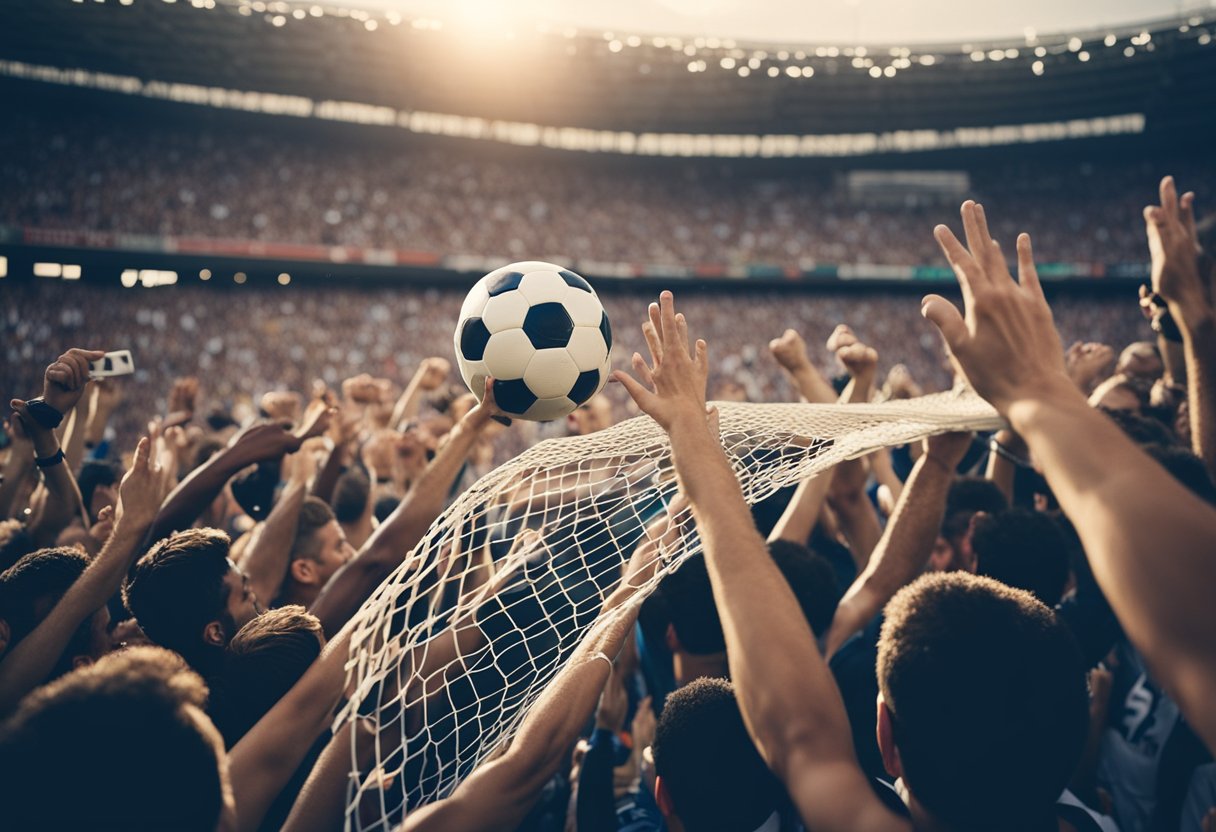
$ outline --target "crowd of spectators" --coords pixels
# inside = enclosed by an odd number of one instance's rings
[[[337,130],[318,134],[315,128],[260,130],[242,122],[151,126],[83,115],[59,119],[16,113],[0,138],[0,225],[406,250],[436,254],[686,266],[763,264],[801,269],[819,264],[943,265],[939,252],[923,233],[944,204],[877,204],[867,195],[854,199],[841,173],[763,169],[745,162],[656,160],[505,149],[365,135]],[[1128,222],[1149,194],[1142,184],[1162,175],[1158,163],[1041,161],[987,164],[970,171],[971,192],[1002,213],[993,230],[1004,240],[1023,228],[1035,235],[1044,261],[1066,263],[1145,263],[1145,237]],[[1210,166],[1173,160],[1168,168],[1191,181],[1210,182]]]
[[[671,165],[663,178],[623,167],[581,170],[352,147],[244,136],[60,124],[48,135],[20,119],[0,140],[0,221],[24,225],[486,252],[672,262],[815,257],[919,263],[944,255],[961,284],[961,303],[898,292],[704,289],[652,295],[616,285],[602,293],[614,330],[614,383],[558,424],[508,423],[488,384],[480,398],[460,385],[449,360],[461,289],[180,286],[132,290],[37,280],[4,287],[1,394],[9,403],[0,466],[0,822],[11,829],[335,830],[345,828],[610,832],[972,832],[1210,832],[1216,822],[1216,609],[1209,600],[1216,582],[1216,280],[1212,223],[1195,223],[1195,196],[1162,179],[1157,200],[1136,214],[1146,169],[1005,168],[972,177],[988,204],[963,203],[961,242],[935,209],[855,209],[826,179],[760,183],[715,167]],[[844,407],[968,387],[994,407],[1003,427],[983,434],[946,433],[842,462],[748,507],[737,465],[724,449],[713,401],[801,402]],[[471,480],[547,436],[596,434],[628,416],[653,420],[670,439],[661,459],[625,460],[607,432],[573,447],[606,447],[629,475],[605,482],[593,460],[523,468],[454,535],[418,545]],[[1033,263],[1039,259],[1152,261],[1141,295],[1044,294]],[[511,661],[533,666],[559,625],[579,637],[537,697],[514,695]],[[397,669],[380,680],[374,721],[347,674],[377,637]],[[421,576],[383,633],[362,632],[360,608],[402,574]],[[666,483],[669,497],[605,519],[595,497],[630,490],[646,476]],[[550,620],[543,600],[580,595],[597,603],[597,620]],[[90,380],[89,362],[129,348],[137,371],[124,379]],[[459,782],[432,801],[409,801],[430,765]],[[484,748],[476,731],[488,718],[510,727],[504,748]],[[605,575],[569,555],[607,550]],[[668,557],[695,538],[702,552],[678,563]]]

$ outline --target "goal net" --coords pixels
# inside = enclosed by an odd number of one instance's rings
[[[596,620],[603,601],[619,582],[622,567],[651,528],[664,527],[659,568],[641,591],[648,594],[662,577],[702,548],[688,509],[667,510],[678,490],[667,436],[653,420],[642,415],[592,435],[544,441],[495,470],[460,495],[356,615],[351,651],[353,695],[333,726],[350,738],[352,766],[347,803],[346,829],[389,830],[411,809],[447,796],[480,762],[511,739],[529,708]],[[957,391],[880,404],[840,405],[719,403],[721,439],[750,505],[848,459],[946,431],[996,429],[1002,422],[993,409],[971,391]]]

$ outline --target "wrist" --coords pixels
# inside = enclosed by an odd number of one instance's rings
[[[1042,428],[1044,419],[1053,414],[1064,412],[1079,413],[1090,413],[1092,409],[1083,395],[1069,382],[1063,386],[1053,385],[1049,388],[1043,388],[1041,393],[1021,398],[1007,405],[1003,410],[1012,430],[1022,437],[1026,447],[1030,447],[1030,437],[1038,430]]]
[[[1171,303],[1171,315],[1179,325],[1182,333],[1184,343],[1197,337],[1210,338],[1216,334],[1216,315],[1206,303],[1200,304],[1189,304],[1184,307],[1175,308]]]

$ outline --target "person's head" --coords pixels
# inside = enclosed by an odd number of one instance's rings
[[[663,578],[660,589],[670,616],[669,645],[673,651],[697,655],[719,654],[725,651],[725,641],[704,558],[698,554],[688,559],[676,571]],[[813,632],[822,636],[830,625],[840,593],[831,564],[824,558],[804,546],[788,541],[769,542],[770,553],[796,598]]]
[[[331,506],[339,524],[346,526],[357,522],[363,515],[367,505],[371,485],[367,475],[362,469],[353,468],[340,476],[335,486]]]
[[[150,641],[178,652],[205,677],[218,670],[222,661],[224,648],[237,631],[259,613],[258,601],[250,588],[246,577],[229,558],[230,541],[226,533],[213,529],[193,529],[178,532],[158,542],[133,567],[124,588],[124,602]]]
[[[1100,410],[1109,418],[1130,438],[1138,444],[1176,445],[1177,442],[1169,427],[1157,419],[1132,410],[1101,407]]]
[[[55,828],[92,829],[171,829],[192,832],[214,832],[222,823],[226,829],[235,820],[221,738],[202,710],[208,691],[199,676],[189,670],[177,655],[156,647],[136,647],[109,655],[31,693],[0,729],[0,804],[4,805],[6,824],[15,829],[45,829],[52,814]]]
[[[325,641],[320,621],[301,606],[292,605],[270,610],[254,619],[239,630],[229,643],[223,669],[212,681],[213,695],[208,712],[230,748],[296,683],[320,653]]]
[[[1142,379],[1153,380],[1161,376],[1164,370],[1164,364],[1157,346],[1154,342],[1148,341],[1130,343],[1121,353],[1116,363],[1115,374],[1121,374]]]
[[[971,546],[976,558],[976,573],[999,581],[1009,586],[1028,591],[1050,608],[1061,600],[1069,579],[1069,545],[1066,537],[1054,518],[1039,512],[1016,508],[995,514],[985,514],[976,518],[971,539]]]
[[[750,832],[763,824],[777,810],[782,793],[775,778],[760,757],[746,731],[731,683],[719,678],[700,678],[676,690],[667,698],[655,731],[652,747],[656,777],[656,801],[672,832]]]
[[[612,425],[612,411],[611,404],[607,397],[600,392],[584,403],[567,416],[567,426],[570,433],[576,435],[587,435],[604,429]]]
[[[1116,373],[1096,386],[1088,400],[1091,406],[1111,410],[1119,410],[1139,412],[1150,404],[1152,380],[1144,376]]]
[[[77,482],[81,492],[82,500],[92,520],[96,520],[102,508],[114,505],[117,500],[117,484],[120,478],[119,472],[113,464],[99,461],[86,461],[82,465],[77,476]]]
[[[354,551],[332,509],[322,500],[311,496],[306,498],[300,512],[294,541],[291,548],[290,561],[282,593],[284,597],[296,601],[312,601],[335,573],[354,556]]]
[[[0,573],[8,569],[22,557],[36,549],[35,542],[26,528],[24,523],[16,519],[0,520]]]
[[[0,656],[10,650],[30,634],[47,616],[67,591],[85,571],[90,560],[75,548],[46,548],[27,554],[0,575]],[[92,662],[104,655],[110,645],[107,631],[110,621],[108,608],[102,606],[78,626],[53,668],[50,678],[55,678],[75,668]]]
[[[929,562],[930,571],[974,570],[974,553],[971,546],[970,533],[973,518],[980,512],[995,513],[1008,508],[1008,502],[1004,494],[995,483],[980,477],[959,477],[951,484],[947,496],[947,503],[940,532],[934,543]]]
[[[1088,730],[1088,698],[1084,663],[1074,639],[1053,612],[1027,592],[964,571],[926,575],[899,591],[887,605],[879,643],[877,669],[879,687],[878,738],[884,764],[891,776],[902,777],[916,805],[948,829],[1025,830],[1049,813],[1073,772]]]

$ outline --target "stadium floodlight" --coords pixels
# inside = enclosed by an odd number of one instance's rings
[[[1043,75],[1044,71],[1044,64],[1042,60],[1037,60],[1033,62],[1031,69],[1034,75],[1039,76]]]
[[[1090,52],[1082,50],[1078,55],[1078,59],[1082,62],[1087,62],[1090,58]]]
[[[0,278],[5,278],[8,274],[8,260],[7,256],[0,256]]]

